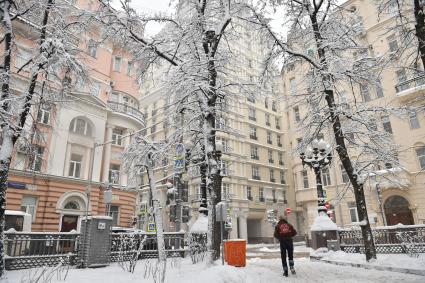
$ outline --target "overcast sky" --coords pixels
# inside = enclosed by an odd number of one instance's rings
[[[132,6],[136,8],[141,13],[145,14],[149,14],[159,12],[173,13],[173,8],[169,6],[171,0],[132,0]],[[161,24],[157,23],[151,23],[146,26],[146,36],[152,36],[159,32],[161,28]],[[277,30],[281,29],[282,20],[277,20],[282,18],[283,9],[278,9],[277,17],[272,23],[272,27]],[[119,0],[113,0],[117,6],[115,7],[119,8]]]

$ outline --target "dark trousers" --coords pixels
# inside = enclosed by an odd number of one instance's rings
[[[292,239],[286,240],[288,239],[283,239],[285,240],[280,240],[280,245],[281,255],[282,265],[284,270],[288,270],[288,268],[286,258],[286,254],[288,253],[289,264],[290,268],[294,266],[293,253],[294,250],[293,243]]]

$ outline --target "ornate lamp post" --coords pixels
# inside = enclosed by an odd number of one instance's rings
[[[312,170],[313,168],[316,178],[317,191],[318,201],[318,209],[319,215],[322,213],[327,214],[327,209],[325,205],[325,200],[321,176],[321,170],[326,167],[330,165],[332,158],[332,149],[330,145],[326,143],[323,139],[319,140],[315,139],[312,143],[312,145],[307,148],[306,151],[301,153],[300,156],[303,166],[308,165]]]

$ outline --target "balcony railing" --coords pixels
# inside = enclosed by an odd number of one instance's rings
[[[252,175],[252,179],[257,180],[261,180],[260,176],[258,176],[254,175],[253,177]]]
[[[269,159],[269,163],[274,163],[274,160],[273,159]]]
[[[138,110],[138,109],[133,107],[126,104],[110,101],[108,101],[108,105],[113,111],[121,113],[126,114],[135,118],[143,123],[145,121],[143,113]]]
[[[275,178],[270,178],[270,182],[274,182],[272,183],[276,182],[276,179]]]
[[[271,126],[271,123],[269,122],[264,123],[268,126]]]
[[[278,143],[278,147],[282,147],[282,143]]]
[[[256,121],[256,117],[251,116],[247,117],[250,119],[248,120],[255,121]]]
[[[259,201],[261,202],[265,202],[265,198],[263,197],[259,197]]]
[[[259,156],[257,155],[251,155],[251,159],[258,160],[259,160]]]
[[[422,75],[409,80],[407,80],[405,81],[400,83],[395,86],[396,90],[396,93],[399,93],[406,90],[411,89],[416,87],[425,85],[425,75]]]
[[[253,197],[252,196],[248,196],[247,199],[251,201],[253,200]]]
[[[250,139],[257,140],[258,139],[257,136],[251,135],[250,134]]]

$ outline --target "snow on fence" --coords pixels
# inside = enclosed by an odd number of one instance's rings
[[[24,269],[43,266],[54,266],[60,263],[64,265],[74,265],[79,262],[78,251],[78,246],[81,234],[74,232],[19,232],[9,230],[5,235],[6,269],[13,270]],[[120,262],[132,260],[136,256],[138,259],[158,257],[156,233],[111,233],[111,262]],[[167,257],[184,257],[187,250],[184,232],[164,232],[164,239]]]
[[[111,236],[111,262],[116,262],[126,260],[130,260],[137,253],[139,259],[148,258],[154,258],[158,257],[157,242],[157,238],[155,233],[113,233]],[[164,232],[164,240],[167,257],[184,257],[187,250],[185,242],[185,232]],[[143,247],[139,247],[142,243]]]
[[[72,265],[76,263],[79,234],[75,232],[60,232],[56,233],[36,232],[18,232],[8,230],[10,231],[5,232],[5,240],[4,238],[6,258],[5,259],[5,265],[7,270],[13,270],[30,268],[42,266],[54,266],[60,263],[70,265]]]
[[[372,231],[377,252],[378,253],[406,253],[412,255],[416,255],[419,253],[425,253],[425,225],[402,225],[397,225],[373,228]],[[355,228],[351,229],[339,229],[339,237],[341,250],[350,253],[364,253],[363,239],[359,228]]]

